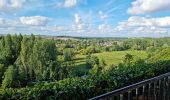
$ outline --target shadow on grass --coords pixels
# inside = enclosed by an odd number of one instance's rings
[[[83,58],[76,58],[73,60],[85,60],[85,58],[81,57]]]
[[[74,71],[76,76],[82,76],[87,74],[89,70],[89,68],[88,70],[85,63],[83,64],[79,64],[74,67]]]

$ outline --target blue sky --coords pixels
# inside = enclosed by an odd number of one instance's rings
[[[12,34],[17,33],[29,34],[31,33],[35,34],[48,35],[53,35],[55,36],[60,35],[77,36],[81,36],[86,37],[84,36],[109,37],[165,37],[170,36],[170,0],[0,0],[0,34],[4,34],[8,33]]]

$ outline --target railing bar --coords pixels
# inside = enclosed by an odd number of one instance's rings
[[[145,100],[145,85],[143,85],[142,90],[142,100]]]

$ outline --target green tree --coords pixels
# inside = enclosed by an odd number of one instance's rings
[[[86,68],[90,69],[91,68],[95,65],[99,65],[99,58],[96,56],[91,56],[91,54],[88,54],[86,57]]]
[[[75,53],[74,53],[73,49],[67,48],[69,49],[65,49],[63,52],[64,61],[73,61],[75,57]]]
[[[0,64],[0,84],[2,82],[2,78],[4,74],[5,68],[3,64]]]
[[[14,85],[15,77],[15,73],[16,75],[15,71],[14,66],[9,66],[7,70],[6,70],[4,74],[4,78],[2,82],[2,88],[8,88],[13,86]]]
[[[36,42],[33,48],[33,51],[31,59],[32,65],[34,65],[34,69],[33,69],[35,74],[36,80],[41,80],[52,79],[56,78],[57,75],[56,74],[59,68],[58,68],[56,58],[57,58],[56,49],[55,43],[54,43],[51,41],[45,41],[41,40]]]
[[[124,57],[124,62],[129,64],[133,59],[133,55],[127,53]]]

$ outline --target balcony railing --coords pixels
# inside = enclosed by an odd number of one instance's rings
[[[170,100],[170,71],[169,73],[163,74],[159,76],[149,79],[142,81],[138,83],[134,84],[118,89],[96,97],[89,99],[90,100]]]

